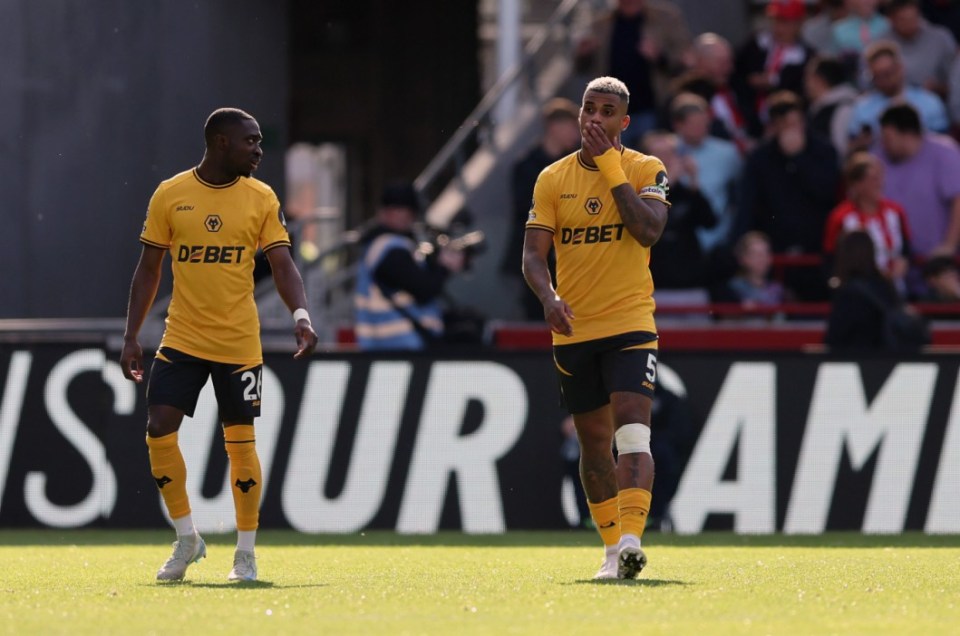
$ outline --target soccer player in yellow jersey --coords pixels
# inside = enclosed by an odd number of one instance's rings
[[[173,554],[158,571],[157,580],[182,580],[188,566],[206,556],[206,548],[192,521],[186,486],[186,467],[176,437],[184,415],[192,416],[202,387],[211,377],[223,426],[239,537],[229,580],[256,580],[257,574],[254,548],[263,478],[256,450],[253,421],[260,414],[262,357],[257,309],[253,295],[254,254],[259,246],[267,255],[279,294],[293,313],[297,349],[294,358],[307,358],[316,346],[317,336],[311,326],[302,279],[292,259],[289,238],[278,199],[270,187],[251,177],[262,157],[260,128],[253,116],[236,108],[222,108],[211,113],[204,128],[206,149],[200,165],[162,182],[152,196],[141,236],[142,253],[132,280],[121,364],[125,377],[137,383],[143,382],[142,350],[137,337],[157,292],[164,255],[169,251],[174,284],[164,335],[154,360],[147,388],[147,443],[152,473],[177,533]]]
[[[523,270],[526,281],[543,305],[545,317],[553,332],[554,358],[565,406],[572,413],[581,449],[580,473],[592,515],[605,546],[605,559],[595,579],[635,578],[647,562],[640,542],[650,505],[655,463],[650,453],[651,406],[656,378],[657,338],[654,320],[653,283],[649,269],[650,247],[657,242],[666,224],[668,181],[662,161],[621,146],[620,134],[629,125],[627,87],[618,79],[601,76],[587,84],[580,111],[581,149],[544,168],[538,178],[525,231]],[[551,247],[556,250],[556,289],[553,285],[546,261]],[[615,439],[618,455],[615,462],[612,449]]]

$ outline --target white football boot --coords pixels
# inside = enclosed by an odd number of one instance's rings
[[[227,578],[230,581],[253,581],[257,580],[257,568],[255,554],[251,551],[237,549],[235,552],[233,567]]]
[[[647,557],[642,549],[640,540],[636,535],[630,534],[624,534],[621,539],[618,545],[618,570],[617,575],[619,579],[634,579],[643,569],[647,563]]]
[[[605,558],[600,568],[593,578],[595,580],[614,580],[618,578],[618,564],[619,546],[610,546],[605,549]]]
[[[206,548],[205,543],[198,533],[191,536],[181,536],[173,545],[174,550],[171,556],[164,564],[157,573],[157,581],[173,581],[182,580],[189,565],[198,561],[206,556]]]

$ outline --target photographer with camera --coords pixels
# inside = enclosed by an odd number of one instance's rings
[[[421,210],[417,193],[410,182],[394,182],[384,188],[375,218],[376,224],[359,240],[362,250],[355,297],[357,343],[361,350],[422,350],[442,339],[444,328],[442,310],[439,302],[448,275],[464,270],[466,254],[459,244],[439,240],[436,248],[428,255],[415,239],[413,229]]]

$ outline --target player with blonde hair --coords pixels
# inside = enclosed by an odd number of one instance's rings
[[[543,305],[544,315],[553,332],[554,358],[564,403],[573,416],[581,450],[580,472],[591,514],[605,546],[605,557],[597,579],[634,578],[644,568],[647,558],[640,544],[651,500],[654,464],[650,449],[651,406],[656,379],[657,337],[654,319],[653,283],[649,268],[650,248],[660,237],[667,219],[668,176],[661,160],[624,147],[619,135],[629,125],[627,88],[618,78],[600,77],[587,84],[580,111],[581,149],[544,168],[537,181],[525,233],[523,270],[526,281]],[[556,289],[551,278],[546,259],[552,247],[556,250]],[[614,440],[619,454],[614,461]]]

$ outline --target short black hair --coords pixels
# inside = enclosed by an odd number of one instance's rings
[[[879,121],[881,127],[890,127],[901,133],[911,133],[917,135],[921,135],[923,131],[921,120],[918,112],[911,104],[896,104],[885,109],[881,115]]]
[[[205,141],[209,146],[217,134],[222,134],[229,127],[245,120],[256,120],[253,116],[239,108],[226,107],[219,108],[212,112],[207,119],[204,128],[204,135]]]
[[[848,82],[849,78],[848,67],[840,59],[830,56],[815,56],[810,62],[810,67],[813,74],[821,78],[826,84],[832,88]]]
[[[407,208],[419,214],[421,210],[420,196],[412,182],[401,180],[392,180],[385,184],[381,192],[380,205],[383,207],[396,207]]]

